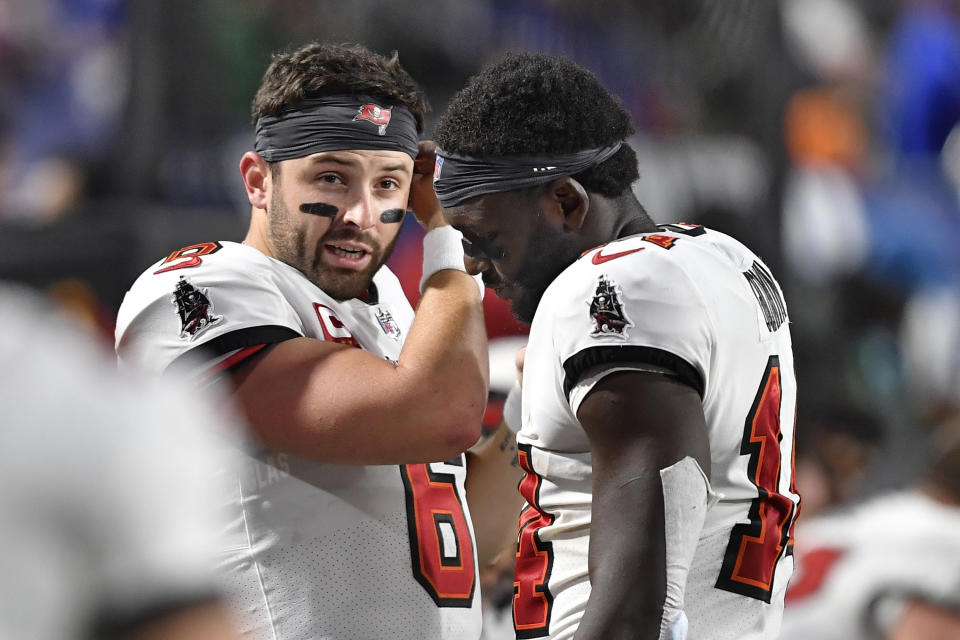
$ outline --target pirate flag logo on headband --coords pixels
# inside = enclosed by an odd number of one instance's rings
[[[357,115],[353,119],[353,121],[364,120],[371,122],[378,125],[378,133],[381,137],[386,134],[386,130],[391,118],[391,110],[383,108],[375,104],[366,104],[359,108]]]

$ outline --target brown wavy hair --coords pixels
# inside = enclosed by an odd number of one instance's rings
[[[365,95],[392,105],[402,105],[409,109],[416,119],[418,133],[422,133],[428,104],[421,88],[400,64],[398,54],[394,51],[389,58],[373,52],[359,44],[331,44],[314,42],[293,51],[275,54],[263,77],[261,84],[252,102],[252,118],[254,122],[262,115],[275,116],[306,99],[338,94]]]

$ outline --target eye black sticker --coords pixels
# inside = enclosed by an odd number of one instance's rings
[[[386,223],[396,223],[402,221],[406,212],[404,209],[396,208],[385,210],[381,213],[380,218],[381,222]]]
[[[338,213],[339,210],[336,206],[320,202],[310,203],[301,204],[299,209],[302,213],[327,217],[335,217]]]

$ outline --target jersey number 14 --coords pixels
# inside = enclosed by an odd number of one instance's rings
[[[794,502],[788,497],[779,492],[782,457],[781,443],[782,435],[780,415],[781,399],[780,363],[777,356],[770,356],[756,398],[746,420],[740,454],[749,456],[748,469],[750,478],[757,488],[759,496],[752,501],[748,516],[750,522],[734,525],[715,587],[769,603],[771,599],[776,569],[781,557],[792,552],[792,531],[796,510]],[[791,474],[790,491],[797,494]]]

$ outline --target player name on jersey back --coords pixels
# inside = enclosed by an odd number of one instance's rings
[[[634,235],[588,251],[557,278],[544,293],[532,325],[523,374],[523,426],[518,438],[527,475],[520,487],[529,504],[521,519],[514,614],[519,637],[572,638],[591,592],[587,571],[592,483],[591,444],[576,415],[579,404],[597,381],[613,370],[652,367],[669,373],[698,392],[707,424],[711,458],[710,486],[720,499],[709,508],[686,585],[685,602],[691,638],[730,639],[777,637],[785,589],[792,571],[792,524],[799,500],[791,480],[796,388],[788,316],[781,290],[762,261],[732,237],[695,225],[664,225],[658,232]]]

